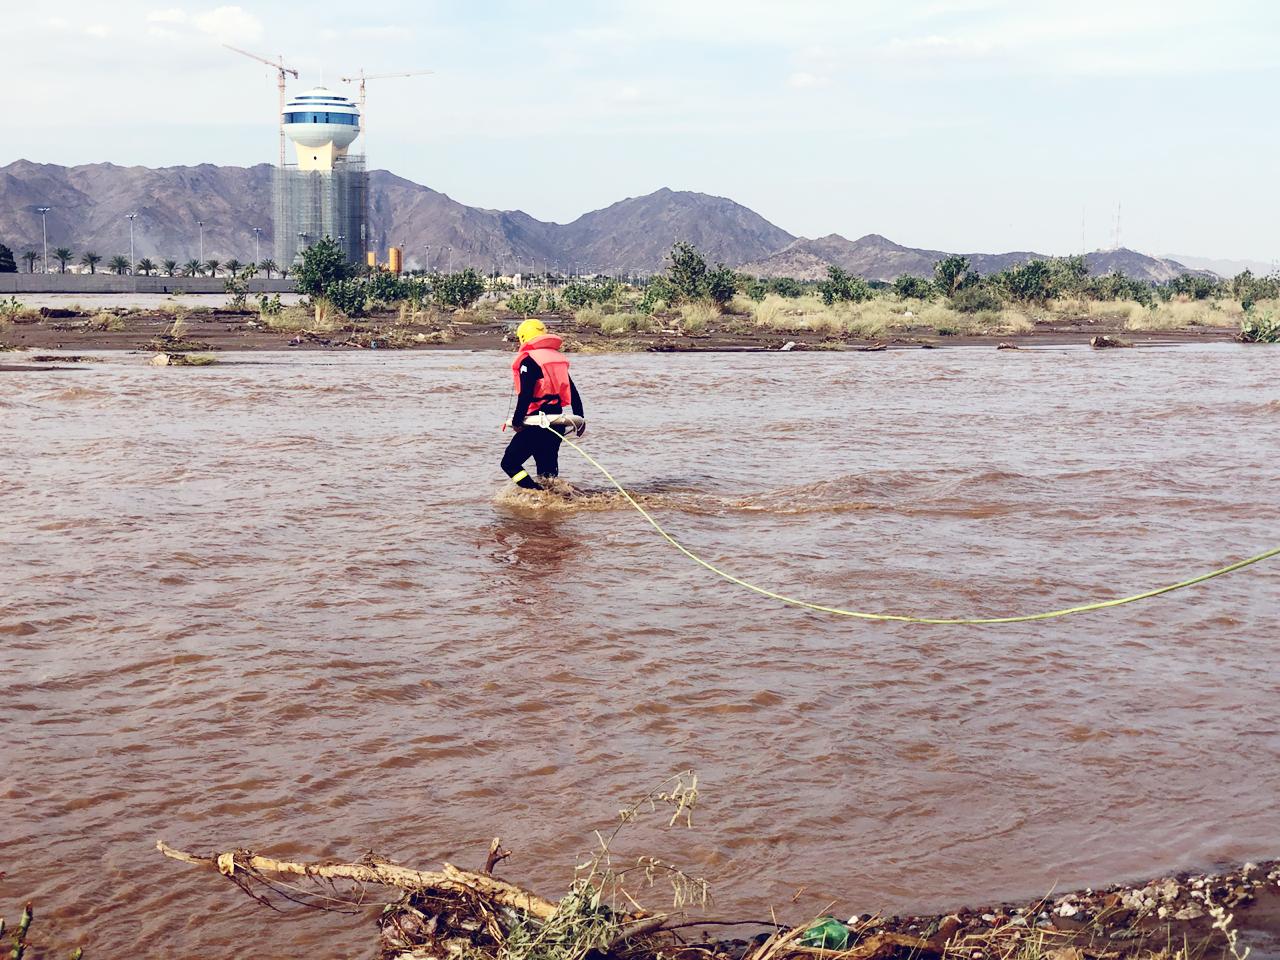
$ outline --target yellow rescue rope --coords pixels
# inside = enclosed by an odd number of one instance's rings
[[[644,517],[660,536],[692,561],[725,580],[765,597],[798,607],[824,613],[867,620],[931,624],[1003,624],[1044,620],[1119,606],[1154,597],[1213,579],[1280,555],[1278,547],[1189,579],[1132,595],[1039,613],[1004,617],[947,618],[888,614],[850,610],[817,604],[784,595],[751,583],[722,570],[685,547],[664,529],[658,522],[613,476],[607,469],[578,444],[566,437],[562,440],[577,452],[609,481],[640,515]]]

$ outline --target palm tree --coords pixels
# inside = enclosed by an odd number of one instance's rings
[[[230,277],[234,279],[237,277],[239,272],[244,266],[238,259],[234,258],[226,262],[225,267]]]
[[[28,273],[34,273],[34,264],[37,259],[39,259],[39,254],[34,251],[27,251],[22,254],[21,258],[28,266]]]
[[[74,255],[71,249],[64,247],[58,247],[53,252],[53,258],[59,262],[59,272],[65,275],[67,263],[72,259]]]
[[[220,261],[212,259],[205,261],[204,267],[212,277],[217,277],[217,272],[221,265]]]
[[[91,274],[96,274],[96,265],[102,261],[102,256],[92,252],[86,252],[81,256],[80,263],[84,266],[89,267]]]
[[[288,277],[289,272],[288,268],[279,268],[279,274],[281,279],[284,279]]]
[[[109,269],[116,275],[123,275],[129,272],[130,267],[130,263],[128,258],[122,255],[117,255],[112,257],[108,264]]]
[[[174,277],[178,269],[178,265],[177,262],[171,259],[167,259],[162,262],[161,267],[162,272],[168,277]]]
[[[192,259],[184,264],[182,269],[185,276],[190,277],[200,276],[202,273],[202,266],[198,260]]]
[[[137,262],[136,269],[145,276],[150,276],[151,272],[156,270],[156,264],[150,259],[144,257]]]
[[[274,260],[270,259],[265,259],[258,264],[259,269],[266,272],[267,279],[271,279],[273,272],[279,269]]]

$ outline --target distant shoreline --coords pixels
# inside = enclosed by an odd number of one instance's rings
[[[197,308],[184,315],[178,336],[173,336],[175,314],[161,310],[89,312],[46,308],[40,314],[0,326],[0,348],[26,352],[108,350],[183,353],[256,351],[393,349],[398,350],[513,350],[511,332],[519,316],[459,314],[417,323],[401,323],[396,315],[369,318],[324,331],[268,329],[257,312]],[[753,328],[727,321],[696,334],[673,330],[616,335],[556,314],[543,317],[551,329],[564,337],[567,351],[582,353],[690,352],[870,351],[1004,345],[1013,348],[1088,344],[1099,335],[1132,346],[1232,342],[1237,331],[1223,326],[1192,326],[1174,330],[1136,331],[1125,329],[1124,325],[1083,318],[1078,322],[1046,321],[1019,333],[959,333],[941,336],[935,328],[902,326],[871,337],[820,331]],[[0,363],[20,363],[19,354],[0,354]]]

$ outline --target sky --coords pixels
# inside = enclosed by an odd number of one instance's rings
[[[881,234],[906,245],[965,252],[1019,250],[1064,254],[1114,246],[1118,220],[1121,244],[1148,252],[1272,260],[1280,257],[1280,193],[1277,189],[1280,4],[1255,0],[896,0],[660,0],[601,2],[454,2],[443,0],[177,2],[173,0],[63,0],[54,6],[5,0],[1,21],[10,101],[0,165],[19,158],[63,164],[99,162],[152,166],[273,162],[278,152],[275,71],[223,48],[224,42],[271,57],[281,54],[302,73],[293,94],[319,83],[355,94],[345,75],[432,70],[430,75],[369,81],[365,138],[369,162],[474,206],[518,210],[557,222],[664,186],[730,197],[798,236]]]

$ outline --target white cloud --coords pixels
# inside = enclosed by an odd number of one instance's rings
[[[926,36],[907,38],[896,38],[890,41],[886,48],[888,55],[912,58],[938,59],[945,58],[980,58],[990,55],[996,47],[991,41],[960,37],[951,37],[932,34]]]
[[[802,71],[793,73],[789,76],[787,81],[788,85],[794,89],[809,89],[825,85],[825,79],[817,76],[809,72]]]
[[[360,26],[351,31],[352,35],[365,39],[388,40],[409,39],[414,36],[414,32],[407,27],[400,25],[381,25],[379,26]]]
[[[264,32],[262,23],[257,17],[238,6],[221,6],[207,12],[195,14],[191,19],[199,30],[222,42],[253,42],[261,39]]]

